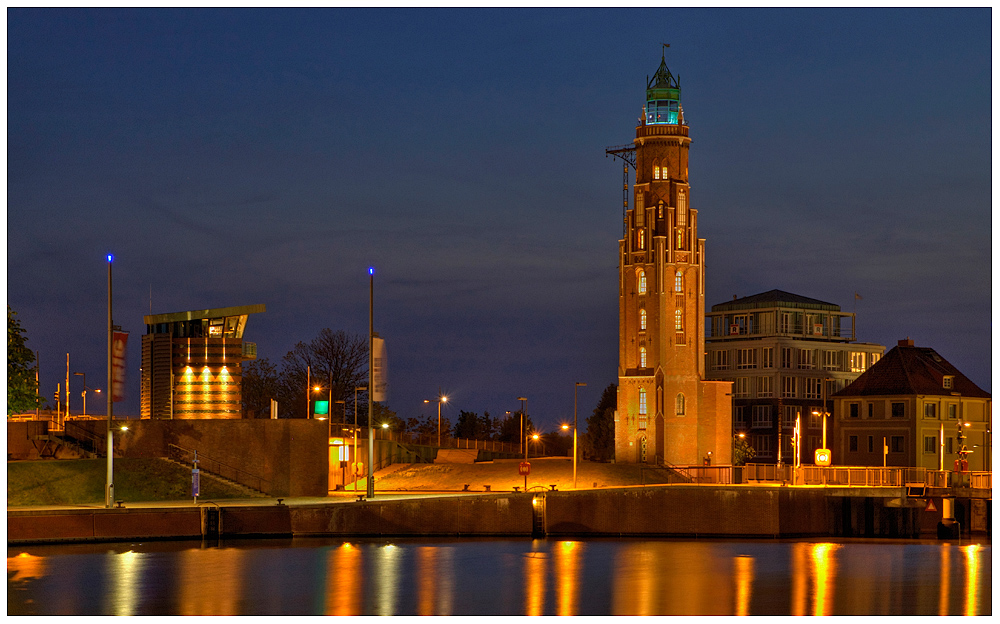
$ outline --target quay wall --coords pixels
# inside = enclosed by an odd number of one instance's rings
[[[638,536],[750,538],[833,537],[933,538],[941,514],[927,511],[922,503],[899,505],[898,493],[872,497],[826,489],[802,489],[728,486],[716,487],[659,486],[568,492],[504,493],[373,500],[342,499],[321,502],[257,505],[228,505],[205,502],[187,507],[170,506],[112,509],[8,510],[8,544],[84,541],[105,541],[247,537],[332,536],[340,537],[475,536]],[[956,510],[968,509],[973,501],[956,501]],[[962,520],[963,534],[980,530]],[[933,501],[940,511],[941,499]]]

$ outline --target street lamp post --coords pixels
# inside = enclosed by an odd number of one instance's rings
[[[339,400],[334,403],[343,405],[342,410],[342,422],[346,422],[346,402],[343,400]],[[329,436],[332,437],[332,413],[328,414],[329,420]]]
[[[574,415],[573,438],[573,488],[577,489],[577,425],[577,391],[579,387],[588,385],[585,383],[576,381],[574,389]]]
[[[83,381],[84,389],[82,392],[83,410],[82,414],[85,418],[86,414],[86,394],[87,390],[85,373],[75,372],[74,371],[74,375],[83,377]]]
[[[354,404],[354,432],[353,465],[353,475],[355,479],[355,492],[357,488],[356,481],[358,476],[357,471],[358,460],[357,455],[357,431],[358,427],[357,422],[357,395],[358,391],[367,391],[367,386],[355,387]]]
[[[525,414],[527,397],[520,397],[516,399],[522,403],[520,418],[520,437],[525,448],[523,449],[526,457],[526,442],[524,442],[525,438]]]
[[[441,426],[442,422],[441,415],[441,405],[449,400],[446,395],[440,394],[440,389],[438,399],[434,399],[433,401],[437,403],[438,421],[438,427],[437,429],[438,435],[437,445],[440,449],[441,445]],[[433,400],[428,400],[424,400],[424,403],[429,403]]]

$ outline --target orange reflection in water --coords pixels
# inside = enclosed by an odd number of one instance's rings
[[[439,547],[421,547],[416,550],[417,570],[417,615],[452,615],[454,600],[453,588],[454,584],[454,577],[452,555],[452,549]]]
[[[943,616],[947,616],[949,612],[950,578],[951,556],[951,546],[948,544],[941,544],[939,595],[938,615]]]
[[[582,553],[584,546],[583,542],[567,541],[561,541],[556,544],[554,550],[555,584],[557,589],[556,596],[556,615],[577,615],[582,567]]]
[[[965,556],[966,570],[966,581],[965,604],[964,615],[969,616],[977,615],[979,612],[979,569],[981,564],[980,549],[980,545],[976,544],[959,547]]]
[[[792,602],[790,611],[792,615],[828,615],[832,614],[837,564],[836,553],[841,545],[830,543],[798,543],[793,545],[792,554]],[[808,613],[808,598],[812,598],[812,611]]]
[[[331,549],[327,556],[327,566],[325,596],[325,615],[361,615],[361,609],[364,580],[362,573],[362,554],[359,548],[349,543],[344,543],[339,547]]]
[[[8,583],[12,580],[19,581],[30,579],[36,579],[44,577],[46,572],[45,558],[22,552],[15,556],[7,558],[7,563]]]
[[[532,616],[539,616],[544,614],[547,568],[547,553],[535,551],[524,554],[524,582],[525,604],[525,615]]]
[[[735,584],[736,588],[735,595],[735,615],[740,616],[750,615],[750,605],[752,594],[752,588],[754,577],[754,559],[749,556],[736,556],[733,561]]]
[[[179,567],[178,610],[181,615],[228,615],[240,613],[241,594],[244,583],[243,578],[245,551],[237,549],[217,548],[219,549],[193,549],[184,551],[178,554]]]
[[[612,615],[726,615],[732,612],[730,559],[711,556],[713,545],[703,543],[647,542],[628,544],[617,551],[614,563]]]

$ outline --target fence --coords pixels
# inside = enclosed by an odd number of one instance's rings
[[[198,458],[198,465],[199,469],[237,483],[266,494],[271,491],[270,481],[241,469],[200,454]],[[183,464],[188,464],[192,465],[195,457],[195,451],[172,444],[168,444],[168,458]]]
[[[444,436],[440,438],[439,446],[437,434],[427,434],[395,431],[391,429],[377,427],[373,429],[374,439],[392,441],[402,444],[426,446],[455,449],[479,449],[494,452],[516,454],[522,453],[523,449],[519,444],[489,440],[482,440],[455,438]],[[342,425],[334,423],[331,428],[332,435],[338,435],[342,437],[353,437],[355,427],[351,425]],[[368,428],[358,425],[357,430],[358,439],[368,440]]]

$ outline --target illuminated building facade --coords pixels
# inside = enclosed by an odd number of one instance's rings
[[[248,314],[265,312],[264,305],[244,306],[144,316],[147,332],[142,338],[141,417],[159,419],[236,419],[241,417],[241,361],[256,358],[256,344],[242,342]]]
[[[855,342],[854,313],[842,312],[838,305],[778,290],[774,290],[714,305],[706,316],[708,334],[705,365],[709,379],[733,381],[733,429],[735,433],[745,433],[747,442],[755,451],[754,463],[793,463],[792,438],[796,420],[799,416],[802,444],[800,459],[802,463],[814,463],[814,450],[822,448],[822,419],[812,411],[822,411],[824,397],[829,411],[831,396],[853,381],[880,358],[885,349],[882,345]],[[832,443],[832,422],[828,419],[827,449]],[[843,463],[834,455],[834,463]]]
[[[717,464],[729,464],[731,453],[731,413],[728,382],[705,381],[702,355],[704,348],[705,241],[697,233],[697,210],[692,208],[688,180],[688,154],[690,141],[681,106],[679,84],[663,60],[653,78],[647,81],[646,105],[634,139],[635,176],[632,207],[625,210],[624,236],[619,242],[619,309],[620,315],[618,408],[615,419],[616,462],[685,465],[701,464],[707,459]]]
[[[908,466],[952,470],[963,444],[970,452],[967,458],[969,471],[991,470],[991,395],[980,388],[931,348],[915,347],[911,339],[900,340],[879,362],[834,396],[836,440],[834,462],[845,465],[882,465],[884,459],[887,466]]]

